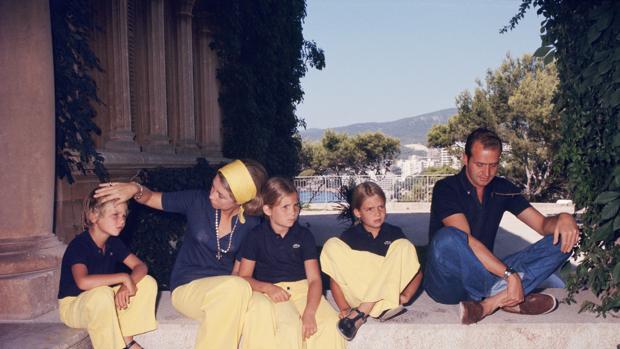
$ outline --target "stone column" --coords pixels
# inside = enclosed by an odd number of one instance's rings
[[[200,123],[199,132],[199,137],[204,155],[208,157],[222,157],[221,116],[221,112],[218,99],[219,95],[219,87],[216,75],[217,67],[217,54],[209,46],[213,39],[213,35],[209,27],[211,22],[208,14],[202,13],[197,16],[198,26],[197,48],[199,60],[197,63],[197,74],[198,78],[197,85],[199,93],[196,99],[197,101],[198,119]]]
[[[196,140],[196,132],[194,98],[193,59],[192,11],[193,13],[194,0],[181,0],[177,12],[177,48],[178,80],[178,101],[180,122],[179,139],[177,143],[177,151],[181,153],[194,153],[199,154],[199,149]]]
[[[147,81],[148,101],[148,135],[146,139],[145,150],[156,153],[170,153],[174,150],[169,139],[167,113],[166,86],[165,34],[164,5],[164,0],[150,0],[147,4],[147,11],[146,15],[147,27],[146,33],[147,37],[147,71],[148,77]]]
[[[109,5],[112,9],[107,24],[108,26],[107,31],[109,39],[107,47],[108,55],[106,71],[108,80],[109,90],[109,100],[104,102],[109,104],[110,123],[110,127],[107,141],[105,145],[105,149],[114,151],[129,152],[140,152],[140,147],[135,141],[135,133],[132,131],[131,124],[128,45],[127,26],[127,0],[112,0]]]
[[[0,319],[30,319],[53,309],[57,306],[58,274],[61,246],[53,234],[54,158],[54,93],[52,41],[49,6],[48,1],[30,0],[1,0],[0,5],[0,126],[0,238]]]

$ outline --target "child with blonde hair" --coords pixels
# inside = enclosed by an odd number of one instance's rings
[[[155,317],[155,301],[157,293],[157,282],[147,274],[147,266],[125,246],[118,236],[124,227],[127,214],[127,203],[106,202],[93,197],[94,191],[85,199],[83,216],[85,231],[79,234],[69,243],[62,260],[59,294],[59,311],[61,320],[69,327],[78,328],[87,328],[94,349],[136,349],[143,348],[132,339],[135,335],[154,330],[158,326]],[[122,263],[130,269],[132,273],[117,272],[116,267],[117,263]]]

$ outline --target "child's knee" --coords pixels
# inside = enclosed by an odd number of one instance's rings
[[[251,287],[248,282],[244,279],[240,277],[234,276],[230,276],[221,286],[226,289],[226,293],[231,297],[237,298],[241,301],[249,301],[252,296],[252,291]]]
[[[115,307],[114,292],[111,287],[105,286],[101,286],[95,288],[88,291],[86,302],[86,307],[89,312],[97,313],[106,312],[115,312]]]
[[[156,293],[158,289],[157,281],[151,276],[149,275],[145,275],[141,281],[137,283],[138,291],[139,292]]]
[[[409,255],[413,257],[417,260],[417,252],[415,247],[408,239],[402,238],[391,242],[385,257],[392,255]]]
[[[444,227],[436,232],[430,243],[430,248],[429,252],[431,257],[445,255],[451,255],[458,252],[459,249],[466,248],[468,247],[467,238],[467,234],[459,229],[452,227]]]
[[[327,254],[331,253],[340,248],[341,248],[343,241],[336,237],[333,237],[329,239],[323,244],[322,254]]]
[[[266,295],[259,292],[253,292],[248,308],[248,311],[252,311],[263,312],[271,311],[273,304],[271,300]]]
[[[91,300],[96,300],[104,302],[108,300],[109,300],[113,301],[114,299],[115,294],[112,288],[108,286],[100,286],[87,291],[87,297]]]
[[[388,251],[390,250],[397,249],[402,250],[400,249],[408,250],[415,249],[414,245],[407,239],[406,238],[402,238],[391,242]]]

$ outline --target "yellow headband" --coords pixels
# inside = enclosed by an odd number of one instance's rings
[[[219,171],[226,180],[232,192],[237,204],[241,205],[253,199],[257,193],[257,189],[249,171],[243,162],[239,160],[235,160],[219,169]],[[245,223],[245,219],[243,215],[243,207],[240,207],[239,220],[242,224]]]

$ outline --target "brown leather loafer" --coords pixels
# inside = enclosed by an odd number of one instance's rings
[[[523,302],[515,306],[511,307],[503,307],[502,310],[511,313],[526,315],[540,315],[549,313],[556,309],[558,303],[557,302],[556,298],[548,294],[540,293],[533,293],[526,296]]]
[[[467,325],[471,324],[476,323],[483,319],[483,309],[482,305],[478,302],[474,301],[464,301],[459,303],[460,313],[460,317],[461,323]]]

